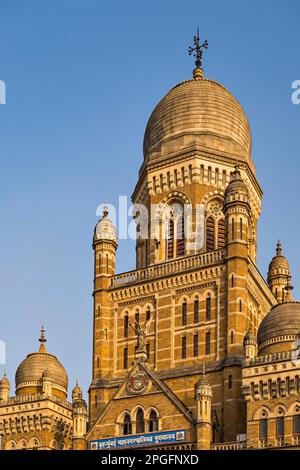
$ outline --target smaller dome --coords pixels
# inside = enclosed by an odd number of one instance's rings
[[[104,206],[102,218],[99,220],[95,228],[94,236],[94,240],[111,240],[117,243],[117,239],[116,228],[112,221],[108,218],[108,210],[107,206]]]
[[[290,269],[288,260],[282,255],[282,246],[280,241],[278,241],[276,251],[276,256],[274,256],[269,266],[268,277],[269,281],[271,277],[279,274],[288,275],[290,274]]]
[[[292,301],[288,301],[281,304],[274,306],[262,321],[258,330],[258,341],[259,353],[260,355],[270,353],[289,350],[292,349],[294,341],[300,338],[300,302]]]
[[[65,369],[55,355],[47,353],[45,345],[46,341],[44,328],[42,326],[39,352],[28,354],[26,358],[21,363],[17,369],[15,377],[16,389],[16,395],[31,395],[40,392],[43,378],[51,378],[53,394],[63,398],[67,398],[68,377]]]
[[[255,334],[253,333],[251,329],[249,329],[246,334],[244,338],[244,345],[252,344],[256,344],[257,342]]]
[[[248,196],[248,191],[247,186],[241,175],[240,169],[238,165],[236,165],[234,172],[233,172],[231,180],[228,185],[225,191],[225,198],[226,202],[230,202],[232,196],[243,194],[243,195]]]
[[[72,391],[72,400],[75,401],[75,400],[82,399],[82,390],[80,386],[78,385],[78,381],[77,381],[75,386]]]
[[[2,379],[0,381],[0,388],[10,388],[10,383],[6,375],[6,373],[4,373],[4,375]]]

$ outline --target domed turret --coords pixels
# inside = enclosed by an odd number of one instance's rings
[[[212,436],[212,421],[211,414],[212,392],[212,388],[205,374],[205,364],[203,364],[203,368],[202,375],[201,379],[196,383],[195,388],[196,412],[197,413],[196,417],[197,425],[196,429],[197,439],[197,448],[202,449],[200,450],[210,449]]]
[[[262,321],[258,330],[258,339],[259,355],[263,355],[278,352],[290,350],[294,348],[294,342],[300,338],[300,302],[294,301],[291,294],[292,287],[290,281],[290,276],[286,288],[286,300],[282,303],[273,307],[271,310]]]
[[[73,389],[72,394],[73,416],[73,427],[74,431],[73,436],[73,450],[84,450],[86,446],[86,443],[84,438],[87,430],[87,405],[85,401],[82,396],[82,390],[77,381],[76,385]]]
[[[248,202],[249,194],[246,184],[241,175],[240,167],[237,164],[233,173],[231,180],[227,187],[225,191],[225,197],[224,195],[225,205],[235,201]]]
[[[268,275],[268,283],[271,290],[274,295],[279,303],[284,302],[286,294],[285,289],[287,285],[290,274],[290,269],[288,261],[282,254],[282,246],[280,241],[278,241],[276,251],[276,256],[274,256],[269,266]]]
[[[98,222],[95,228],[94,239],[95,240],[111,240],[115,242],[117,242],[116,228],[112,221],[108,218],[108,210],[107,206],[104,206],[103,211],[103,216]]]
[[[10,383],[6,375],[6,373],[4,373],[4,375],[2,379],[0,381],[0,402],[2,401],[6,401],[9,399],[10,393]]]
[[[51,354],[47,353],[45,345],[46,341],[44,328],[42,326],[39,352],[28,354],[19,366],[16,372],[15,378],[16,384],[16,395],[25,395],[43,392],[43,382],[52,382],[52,394],[62,398],[67,398],[68,377],[64,368],[57,358],[57,357]]]
[[[253,164],[251,160],[251,135],[249,123],[245,113],[240,104],[225,87],[214,81],[203,78],[203,73],[201,69],[197,69],[193,79],[182,82],[173,87],[158,104],[151,115],[146,128],[144,139],[144,158],[146,162],[159,160],[172,151],[196,145],[211,152],[220,152],[230,155],[239,160]]]
[[[80,386],[78,385],[78,381],[77,381],[75,386],[72,391],[72,400],[73,402],[77,400],[82,399],[82,390]]]
[[[244,344],[243,342],[244,348],[244,355],[245,359],[249,359],[254,358],[257,354],[257,341],[256,337],[250,328],[246,334],[244,338]]]

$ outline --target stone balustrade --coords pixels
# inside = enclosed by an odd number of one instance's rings
[[[111,287],[115,288],[142,281],[155,279],[173,274],[196,269],[206,266],[222,262],[224,258],[224,250],[215,250],[215,251],[171,260],[153,265],[143,269],[127,272],[114,276],[111,280]]]

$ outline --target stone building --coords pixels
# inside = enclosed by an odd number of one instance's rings
[[[93,374],[89,394],[89,428],[86,441],[90,449],[103,449],[121,447],[225,449],[295,446],[299,444],[299,418],[300,414],[299,363],[295,360],[294,343],[300,336],[300,304],[290,301],[290,270],[279,243],[266,283],[257,266],[257,224],[260,217],[262,194],[251,153],[251,131],[245,112],[238,102],[223,85],[204,77],[203,69],[197,66],[192,79],[176,84],[156,106],[147,124],[144,139],[144,157],[131,201],[139,208],[135,212],[137,233],[136,250],[136,270],[116,275],[115,264],[118,244],[116,230],[106,208],[95,229],[93,242],[94,254],[94,309]],[[152,215],[147,219],[141,207]]]
[[[72,403],[67,401],[68,377],[64,368],[55,355],[47,353],[45,345],[46,340],[44,328],[42,327],[39,351],[28,355],[17,368],[15,379],[15,396],[10,397],[10,384],[5,374],[0,383],[0,426],[1,450],[65,450],[76,449],[80,450],[85,448],[85,440],[87,416],[87,406],[82,397],[82,390],[77,384],[72,393]]]
[[[67,374],[55,356],[46,353],[43,331],[39,352],[28,355],[18,368],[16,375],[16,396],[10,399],[9,382],[5,376],[0,383],[0,432],[3,448],[78,449],[112,449],[125,447],[155,449],[213,449],[300,448],[300,365],[299,361],[300,327],[300,304],[292,299],[291,272],[279,242],[266,281],[257,268],[257,226],[261,210],[262,194],[251,153],[251,133],[246,114],[240,104],[224,86],[206,77],[198,61],[192,78],[175,85],[157,105],[149,118],[144,137],[144,157],[132,198],[137,233],[135,270],[119,274],[115,271],[118,243],[117,232],[106,206],[95,228],[93,240],[94,258],[94,292],[92,380],[89,391],[89,422],[86,434],[86,406],[78,386],[73,390],[72,403],[67,402]]]

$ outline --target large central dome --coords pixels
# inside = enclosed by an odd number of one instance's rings
[[[251,132],[247,117],[242,107],[225,87],[214,81],[202,78],[201,72],[192,79],[181,83],[172,88],[156,107],[151,115],[146,128],[144,139],[144,157],[146,161],[155,160],[164,153],[168,153],[196,144],[210,152],[225,153],[239,160],[251,162]]]

